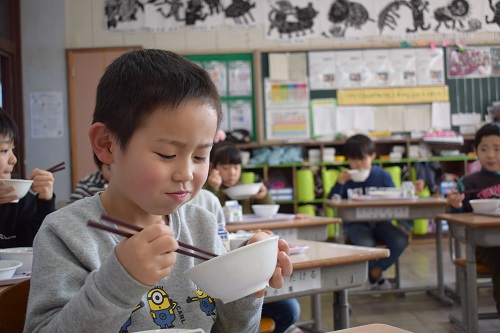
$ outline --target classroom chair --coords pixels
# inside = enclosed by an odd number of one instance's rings
[[[9,287],[0,293],[0,333],[22,333],[23,331],[30,287],[30,279],[20,282]]]
[[[463,304],[468,304],[469,302],[466,291],[467,280],[466,267],[466,258],[462,257],[461,248],[461,243],[453,236],[456,232],[454,226],[450,224],[449,243],[450,253],[451,259],[455,267],[456,273],[456,283],[455,294],[448,289],[447,292],[453,299]],[[477,289],[486,287],[490,288],[492,287],[491,280],[488,282],[478,282],[479,279],[491,279],[491,272],[489,267],[485,265],[476,263],[476,268],[477,278],[476,283]],[[469,326],[466,307],[461,306],[461,320],[452,315],[449,316],[450,322],[466,330],[467,330]],[[498,319],[498,313],[496,312],[490,312],[478,313],[478,320],[483,319]],[[477,306],[477,304],[469,304],[469,306]]]
[[[259,333],[270,333],[274,332],[275,328],[275,323],[273,319],[269,317],[262,317],[260,322],[260,326]]]

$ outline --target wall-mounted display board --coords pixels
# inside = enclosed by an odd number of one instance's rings
[[[239,129],[243,129],[247,130],[251,133],[252,141],[256,140],[255,117],[254,92],[253,74],[254,68],[253,53],[240,53],[238,54],[217,54],[183,55],[187,58],[198,64],[206,70],[210,75],[220,94],[224,116],[221,129],[227,132]]]
[[[374,105],[407,104],[419,104],[437,102],[448,102],[448,90],[445,84],[444,48],[402,48],[400,49],[295,51],[261,53],[261,74],[264,84],[262,90],[264,101],[265,136],[267,140],[288,140],[333,139],[338,131],[353,127],[369,131],[374,129]],[[356,108],[345,108],[352,105]]]
[[[487,114],[487,109],[496,101],[500,101],[500,45],[493,45],[489,46],[468,46],[465,48],[457,48],[451,47],[446,49],[446,64],[447,72],[446,83],[449,87],[452,118],[452,125],[456,127],[472,125],[484,119]]]

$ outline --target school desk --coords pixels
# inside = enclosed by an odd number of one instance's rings
[[[399,328],[384,324],[368,324],[370,325],[365,325],[337,331],[333,332],[328,332],[331,333],[411,333],[410,331],[404,330]]]
[[[470,333],[477,333],[478,331],[477,285],[477,278],[475,248],[477,245],[487,247],[500,246],[500,216],[492,216],[480,215],[472,213],[462,213],[458,214],[441,214],[435,217],[437,225],[442,221],[446,221],[449,223],[450,231],[453,237],[465,243],[466,267],[466,298],[461,300],[461,307],[462,321],[450,316],[451,321]]]
[[[374,222],[384,220],[407,220],[435,218],[436,215],[444,213],[446,208],[447,202],[444,198],[433,198],[393,199],[359,200],[351,200],[347,199],[337,200],[331,199],[326,202],[327,205],[334,208],[335,212],[335,216],[340,218],[344,221],[355,222],[364,222],[369,221]],[[376,291],[382,293],[426,291],[446,305],[452,305],[452,300],[444,293],[444,282],[442,260],[442,233],[441,226],[437,222],[435,235],[436,239],[437,273],[437,286],[429,286],[406,288],[399,288],[388,290]],[[340,235],[342,238],[342,231]]]
[[[236,222],[232,222],[226,223],[226,230],[229,232],[235,232],[239,230],[245,230],[247,231],[259,229],[267,229],[283,238],[294,238],[307,240],[324,241],[328,238],[327,229],[327,224],[336,224],[341,222],[340,218],[318,217],[308,216],[296,218],[291,214],[279,214],[280,216],[273,218],[262,218],[258,219],[254,218]]]
[[[293,239],[286,239],[290,243],[309,247],[302,253],[290,255],[294,271],[291,277],[287,278],[284,286],[280,289],[275,289],[268,287],[266,291],[265,302],[270,302],[293,297],[312,295],[328,292],[333,292],[333,307],[334,329],[349,328],[349,309],[347,289],[361,285],[367,280],[368,261],[389,256],[389,251],[385,249],[363,247],[332,243]],[[313,302],[311,311],[312,315],[312,321],[306,324],[312,324],[312,329],[320,333],[321,315],[321,305]]]

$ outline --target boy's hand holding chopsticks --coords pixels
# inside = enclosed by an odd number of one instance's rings
[[[276,289],[283,287],[284,283],[284,276],[290,276],[293,271],[292,263],[289,257],[290,250],[287,242],[283,239],[279,239],[278,246],[279,248],[277,264],[273,275],[269,281],[269,286]],[[262,231],[260,231],[252,236],[247,243],[250,244],[270,237],[270,235]],[[263,297],[265,292],[265,288],[264,290],[259,291],[254,294],[257,297]]]
[[[44,200],[51,200],[53,196],[53,192],[54,178],[52,173],[48,171],[36,168],[29,174],[28,179],[34,180],[30,189],[38,194],[38,198]]]
[[[125,237],[122,239],[115,249],[117,257],[121,264],[132,277],[141,283],[152,286],[170,274],[176,261],[176,255],[174,251],[178,249],[178,244],[170,227],[164,224],[163,220],[158,220],[158,222],[147,227],[136,233],[134,231],[134,236],[129,238]]]

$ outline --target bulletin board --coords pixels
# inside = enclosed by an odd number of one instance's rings
[[[450,47],[446,48],[446,56],[445,58],[447,71],[446,82],[449,88],[450,100],[450,106],[453,120],[453,114],[469,115],[474,114],[482,121],[487,113],[487,109],[495,101],[500,101],[500,45],[492,45],[486,46],[482,45],[480,46],[469,46],[460,50],[454,47]]]
[[[252,53],[232,53],[230,54],[207,54],[185,55],[184,56],[204,68],[211,76],[219,92],[222,104],[223,118],[221,129],[227,132],[237,129],[247,129],[251,134],[252,141],[256,141],[255,99],[254,92],[254,61]]]
[[[264,98],[264,117],[266,121],[266,139],[280,139],[270,128],[269,120],[278,119],[280,127],[284,124],[291,128],[290,133],[301,139],[335,139],[338,125],[343,117],[350,112],[349,106],[357,107],[363,105],[416,104],[448,101],[449,95],[445,80],[445,53],[443,48],[432,48],[416,47],[414,48],[399,48],[324,50],[308,50],[265,52],[261,53],[261,73],[264,84],[262,94]],[[273,104],[267,101],[278,93],[273,90],[284,78],[283,84],[298,86],[303,76],[307,85],[307,92],[310,102],[309,119],[305,119],[303,111],[298,104],[295,109],[288,108],[288,114],[282,110],[278,112]],[[359,113],[371,115],[365,119],[373,119],[374,108],[359,108]],[[290,126],[295,121],[302,127],[306,122],[310,127],[309,132],[297,131],[298,126]],[[369,132],[374,123],[369,124],[364,121],[353,121],[357,126],[366,125]],[[300,55],[306,55],[302,58],[305,65],[300,64]],[[318,128],[321,119],[327,119],[328,124],[322,122]],[[272,84],[272,88],[267,87],[269,80]],[[294,140],[292,135],[286,139]],[[280,121],[286,117],[288,121]],[[360,104],[355,101],[363,100]],[[300,95],[297,91],[294,96]]]

